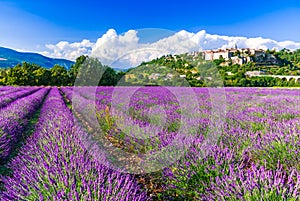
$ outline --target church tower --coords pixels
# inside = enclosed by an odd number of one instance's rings
[[[234,49],[237,50],[237,44],[235,42]]]

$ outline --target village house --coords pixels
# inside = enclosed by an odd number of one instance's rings
[[[207,50],[203,52],[203,56],[205,60],[213,60],[223,58],[226,62],[227,64],[230,60],[232,63],[233,64],[240,64],[240,65],[253,61],[253,58],[258,58],[265,57],[266,54],[264,50],[260,49],[245,48],[239,49],[235,46],[234,48],[226,49],[211,50]]]
[[[169,73],[166,75],[167,80],[168,79],[171,79],[175,76],[173,74]]]
[[[227,49],[225,50],[219,49],[217,50],[210,50],[204,51],[204,56],[205,60],[211,60],[220,59],[221,57],[225,59],[226,60],[230,59],[232,56],[233,58],[234,52],[237,52],[233,49]]]
[[[158,73],[152,73],[149,77],[149,79],[151,79],[155,80],[159,78],[160,74]]]

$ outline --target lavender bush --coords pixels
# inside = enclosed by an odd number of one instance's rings
[[[12,103],[8,106],[0,111],[0,163],[3,163],[9,157],[13,150],[16,144],[20,139],[29,119],[34,112],[39,108],[44,98],[48,91],[48,89],[44,88],[28,96],[19,99]]]
[[[0,108],[2,108],[6,106],[10,103],[22,97],[23,97],[27,96],[31,94],[39,89],[38,87],[21,87],[24,89],[20,90],[13,90],[5,91],[6,93],[1,95],[0,98]]]
[[[5,190],[0,200],[108,200],[147,200],[147,195],[142,191],[140,187],[132,176],[123,174],[112,170],[93,159],[83,144],[87,133],[75,124],[72,113],[66,106],[57,88],[53,88],[46,99],[41,111],[41,114],[34,133],[22,148],[19,155],[14,158],[8,165],[13,171],[12,177],[7,177],[3,178]],[[90,148],[93,149],[92,143]],[[105,160],[105,155],[102,159]]]

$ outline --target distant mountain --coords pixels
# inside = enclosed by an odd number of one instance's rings
[[[51,68],[56,64],[63,66],[68,69],[69,69],[74,62],[64,59],[57,59],[46,57],[42,55],[35,53],[24,52],[20,52],[10,49],[2,47],[0,47],[0,68],[3,68],[12,67],[18,64],[19,63],[25,62],[32,63],[39,65],[46,68]]]

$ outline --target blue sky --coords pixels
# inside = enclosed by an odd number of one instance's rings
[[[191,1],[187,0],[183,1],[168,1],[164,0],[158,1],[154,0],[148,1],[120,1],[116,0],[112,1],[101,1],[37,0],[19,0],[12,1],[8,0],[0,1],[0,46],[10,47],[18,49],[41,51],[45,49],[45,44],[55,44],[61,41],[75,42],[87,39],[94,42],[111,28],[115,29],[119,33],[125,32],[130,29],[151,28],[167,29],[176,32],[182,30],[186,30],[190,32],[197,32],[205,29],[207,33],[230,36],[259,37],[270,38],[278,41],[289,40],[300,42],[300,0],[284,0],[262,1],[255,0],[249,1],[240,1],[236,0],[226,1],[205,1],[199,0]]]

